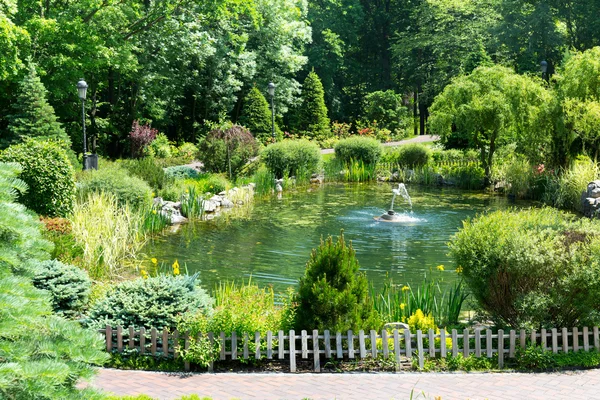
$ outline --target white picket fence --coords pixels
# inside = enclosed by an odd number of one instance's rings
[[[351,331],[332,334],[327,330],[320,333],[315,329],[310,333],[304,330],[297,334],[294,330],[273,332],[269,331],[264,337],[257,332],[251,337],[247,333],[239,337],[234,331],[229,337],[222,331],[218,336],[211,333],[205,334],[211,342],[218,341],[220,345],[219,360],[234,360],[265,359],[289,360],[290,372],[296,372],[296,359],[312,359],[314,372],[320,372],[322,359],[347,359],[351,360],[383,357],[395,361],[397,372],[400,368],[402,358],[418,359],[419,368],[423,368],[425,357],[442,357],[462,355],[491,358],[497,357],[498,364],[502,369],[505,358],[514,358],[518,348],[539,346],[554,353],[562,352],[600,350],[600,339],[598,327],[580,329],[552,329],[509,331],[498,330],[496,334],[489,329],[465,329],[459,333],[456,329],[447,334],[443,329],[437,334],[431,329],[427,332],[418,331],[413,335],[407,330],[398,330],[377,332],[373,330],[367,333],[361,330],[357,335]],[[180,357],[181,345],[186,349],[190,346],[189,336],[175,331],[139,328],[108,327],[99,331],[105,334],[107,352],[123,352],[125,348],[136,350],[143,355]],[[189,371],[189,363],[185,362],[185,369]],[[211,363],[209,371],[214,369]]]

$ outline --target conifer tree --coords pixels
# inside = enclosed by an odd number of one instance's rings
[[[240,123],[250,131],[256,139],[262,143],[266,143],[272,136],[272,113],[269,104],[261,92],[255,87],[253,87],[244,99],[244,104],[240,118]],[[280,131],[276,123],[275,125],[275,130],[278,137],[280,136]]]
[[[0,148],[5,148],[12,144],[20,142],[29,137],[43,140],[50,139],[60,140],[70,145],[70,140],[66,133],[57,120],[53,107],[47,102],[47,91],[36,73],[34,64],[29,64],[29,72],[19,84],[19,92],[16,101],[13,105],[13,113],[8,116],[8,132],[0,141]]]
[[[368,292],[368,282],[365,274],[359,272],[359,265],[351,244],[346,245],[342,231],[336,244],[330,235],[326,241],[321,240],[320,248],[314,249],[307,264],[304,277],[300,281],[298,293],[295,300],[298,304],[295,320],[295,328],[300,329],[312,329],[337,331],[379,329],[380,320]]]
[[[314,71],[311,71],[305,79],[302,90],[302,103],[299,110],[298,121],[298,127],[304,136],[320,139],[329,137],[330,133],[330,121],[328,117],[328,111],[325,103],[323,86],[319,77]]]

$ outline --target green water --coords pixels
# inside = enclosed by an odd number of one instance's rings
[[[212,287],[221,280],[246,280],[250,277],[261,286],[271,284],[279,291],[295,284],[302,275],[311,250],[318,246],[321,236],[338,235],[343,228],[346,240],[351,240],[361,267],[376,287],[380,287],[388,274],[397,283],[419,284],[427,272],[449,283],[457,279],[448,251],[447,244],[450,238],[461,226],[464,219],[485,211],[505,208],[509,206],[505,198],[443,188],[427,188],[406,186],[413,202],[412,214],[404,199],[397,197],[394,208],[397,212],[406,213],[415,220],[409,223],[389,223],[376,221],[374,217],[381,215],[389,208],[392,197],[392,184],[366,184],[328,184],[318,188],[301,192],[286,193],[280,198],[256,199],[251,207],[207,221],[200,221],[184,225],[175,233],[166,234],[148,244],[144,253],[168,265],[176,259],[191,272],[200,271],[200,278],[204,287]],[[442,273],[435,268],[444,264],[445,269]]]

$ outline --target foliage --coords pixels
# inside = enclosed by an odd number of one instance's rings
[[[110,360],[104,364],[105,367],[123,370],[138,370],[155,371],[176,372],[184,370],[184,366],[182,358],[175,359],[171,356],[167,357],[155,355],[141,355],[137,349],[131,350],[127,349],[123,349],[123,352],[114,352],[110,354]]]
[[[101,168],[98,170],[87,170],[78,184],[78,197],[80,202],[84,200],[93,193],[104,193],[109,194],[115,197],[121,206],[128,205],[134,209],[139,209],[149,205],[152,198],[152,190],[148,184],[143,180],[135,176],[130,176],[127,171],[119,167],[112,167],[108,168]]]
[[[300,131],[303,137],[318,139],[326,138],[330,136],[331,132],[330,127],[330,121],[328,117],[328,111],[324,99],[324,92],[322,83],[317,74],[312,70],[307,76],[302,87],[302,102],[299,110],[297,131]]]
[[[146,155],[162,159],[166,158],[170,158],[172,155],[172,147],[167,136],[163,133],[158,133],[145,149],[146,149]]]
[[[103,193],[92,193],[84,200],[76,204],[71,220],[72,224],[72,232],[77,244],[83,248],[82,265],[88,272],[93,279],[112,278],[117,277],[126,267],[126,261],[134,259],[144,244],[144,239],[140,232],[140,216],[127,205],[121,207],[114,196]]]
[[[165,170],[151,157],[144,157],[137,159],[121,160],[120,165],[132,175],[143,180],[152,188],[159,191],[168,181],[168,177]]]
[[[534,187],[533,183],[534,177],[534,169],[524,157],[517,154],[511,153],[510,156],[504,158],[503,162],[498,165],[495,169],[493,176],[496,181],[504,182],[506,185],[506,190],[517,198],[524,198],[528,197],[530,190]]]
[[[138,158],[142,157],[147,151],[147,147],[154,141],[156,137],[158,132],[156,129],[152,129],[149,125],[140,125],[138,121],[134,119],[129,137],[131,148],[131,156],[134,158]]]
[[[470,75],[458,77],[437,97],[431,108],[430,124],[432,131],[441,135],[442,144],[455,132],[460,132],[468,137],[469,146],[480,151],[481,165],[485,172],[486,179],[489,183],[495,150],[512,142],[516,143],[516,151],[524,155],[532,162],[542,162],[544,155],[550,153],[551,110],[551,94],[541,83],[530,77],[518,75],[508,68],[498,66],[477,68]]]
[[[260,154],[261,158],[269,170],[278,178],[294,176],[298,179],[307,178],[313,173],[317,171],[321,162],[321,153],[319,147],[315,144],[306,140],[285,140],[272,144],[266,147]]]
[[[186,142],[177,147],[177,152],[179,156],[179,157],[185,159],[187,163],[191,162],[197,158],[198,154],[198,147],[192,143]]]
[[[28,73],[19,85],[19,93],[12,107],[12,112],[8,117],[8,128],[0,142],[0,147],[5,148],[13,144],[19,143],[29,138],[34,138],[41,141],[46,140],[55,140],[70,144],[70,140],[66,133],[58,121],[53,108],[47,101],[47,92],[36,72],[35,65],[30,62]]]
[[[198,171],[191,167],[183,165],[177,166],[169,167],[164,169],[165,176],[169,179],[175,179],[173,180],[196,178],[198,175]]]
[[[91,307],[84,323],[88,327],[101,328],[107,325],[113,326],[155,327],[160,330],[164,328],[176,328],[177,315],[192,311],[208,312],[212,306],[213,301],[207,293],[199,287],[199,282],[196,274],[191,276],[185,275],[171,276],[163,275],[126,281],[117,284],[107,292],[105,297],[97,302]]]
[[[553,185],[549,185],[544,197],[545,202],[556,207],[582,212],[581,195],[586,191],[588,183],[600,178],[600,171],[596,163],[585,157],[575,160],[571,168],[564,170],[555,181]]]
[[[600,231],[594,223],[586,220],[579,220],[550,208],[516,211],[498,211],[465,221],[462,228],[450,241],[451,256],[462,269],[465,282],[480,306],[494,322],[515,327],[522,327],[595,325],[600,319],[598,312],[597,293],[600,265],[596,260],[600,245]]]
[[[236,176],[241,169],[249,160],[257,155],[258,151],[258,146],[256,141],[250,131],[240,126],[234,125],[229,127],[219,128],[211,131],[206,138],[202,139],[199,144],[199,160],[203,162],[204,166],[207,171],[220,173],[226,171],[229,175],[230,179]]]
[[[352,161],[347,164],[336,158],[333,158],[324,163],[324,168],[325,178],[329,181],[356,182],[362,182],[375,180],[377,177],[377,173],[375,165],[371,164],[367,164],[360,160],[358,161]]]
[[[311,257],[307,263],[304,276],[300,279],[298,291],[294,301],[298,303],[294,324],[297,329],[312,329],[337,331],[378,329],[381,323],[378,315],[373,307],[373,301],[368,294],[368,283],[364,273],[360,273],[354,250],[350,244],[346,245],[342,231],[335,244],[330,235],[325,241],[321,240],[320,246],[311,253]]]
[[[403,136],[401,132],[406,128],[404,121],[407,114],[407,110],[402,104],[402,99],[401,95],[397,94],[391,89],[386,91],[377,91],[370,93],[365,96],[362,118],[367,121],[376,121],[381,128],[387,129],[399,136]]]
[[[67,157],[66,152],[61,148],[64,144],[57,142],[29,139],[22,143],[11,146],[0,154],[0,161],[9,162],[17,162],[23,167],[20,177],[28,186],[27,192],[21,192],[20,201],[30,209],[42,215],[51,217],[58,216],[64,217],[72,213],[75,194],[75,178],[73,168]]]
[[[563,353],[565,352],[554,353],[550,350],[545,350],[539,346],[529,346],[524,349],[519,349],[516,354],[516,368],[524,370],[549,370],[573,367],[580,368],[596,368],[600,363],[600,354],[595,348],[588,351],[581,350],[577,352]]]
[[[91,286],[91,282],[86,272],[74,266],[65,264],[56,260],[49,260],[33,263],[30,267],[33,272],[33,276],[32,283],[36,288],[48,291],[52,307],[54,312],[60,315],[69,316],[75,316],[87,303]]]
[[[388,152],[386,159],[401,166],[409,168],[421,167],[429,163],[432,158],[432,152],[430,147],[419,144],[409,144],[400,146]]]
[[[268,194],[272,192],[275,188],[275,181],[276,177],[263,163],[253,176],[251,181],[255,184],[255,192],[260,195]]]
[[[272,139],[272,114],[269,105],[260,90],[255,85],[248,93],[244,99],[244,104],[240,118],[240,123],[249,130],[258,141],[264,144]],[[281,132],[276,123],[275,128],[276,136],[281,137]]]
[[[349,164],[355,161],[360,161],[367,165],[375,165],[378,161],[382,152],[382,145],[375,139],[357,136],[354,136],[347,139],[340,140],[335,146],[334,150],[337,159],[346,164]]]

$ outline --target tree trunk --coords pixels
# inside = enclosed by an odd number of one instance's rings
[[[418,88],[415,88],[415,90],[413,94],[413,132],[416,137],[417,136],[419,132],[418,131]]]

